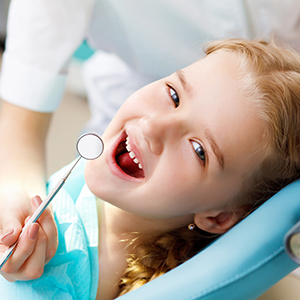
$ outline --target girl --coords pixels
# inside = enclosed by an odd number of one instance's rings
[[[84,169],[86,185],[82,181],[82,166],[78,168],[53,203],[53,208],[58,231],[59,245],[55,255],[46,266],[41,277],[43,264],[53,255],[49,254],[55,247],[55,227],[49,211],[23,235],[16,250],[3,269],[3,276],[10,281],[38,278],[34,280],[9,283],[3,279],[1,283],[1,291],[10,298],[26,295],[34,299],[41,299],[58,297],[84,299],[112,299],[135,288],[175,267],[197,253],[215,237],[227,231],[259,205],[287,184],[298,178],[300,172],[299,153],[299,140],[300,58],[291,51],[277,48],[273,43],[238,40],[225,40],[210,44],[205,58],[165,78],[146,86],[131,96],[120,109],[103,135],[105,150],[101,157],[86,164]],[[34,209],[40,200],[36,197],[32,204]],[[7,246],[5,235],[1,242]]]

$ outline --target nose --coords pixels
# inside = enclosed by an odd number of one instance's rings
[[[165,115],[162,114],[158,115],[150,115],[142,117],[139,121],[140,126],[142,134],[149,144],[151,150],[154,154],[158,155],[162,153],[164,146],[168,143],[174,146],[184,131],[184,122],[173,115]]]

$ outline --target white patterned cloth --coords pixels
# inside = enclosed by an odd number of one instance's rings
[[[96,298],[98,282],[98,224],[96,202],[95,196],[89,190],[85,184],[83,174],[84,162],[80,162],[68,179],[65,185],[56,196],[53,201],[53,208],[59,236],[59,243],[57,251],[55,255],[52,259],[45,267],[44,273],[39,279],[27,281],[21,281],[12,283],[8,282],[1,276],[0,279],[0,296],[1,300],[21,299],[27,300],[62,299],[60,300],[76,299],[84,300]],[[65,174],[69,167],[68,166],[52,176],[49,182],[49,191],[56,184],[61,177]]]

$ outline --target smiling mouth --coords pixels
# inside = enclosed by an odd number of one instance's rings
[[[115,159],[118,165],[121,169],[123,172],[132,177],[137,178],[143,178],[145,177],[142,165],[141,164],[135,154],[132,150],[132,148],[130,144],[129,137],[127,134],[122,141],[121,141],[117,147],[115,155]]]

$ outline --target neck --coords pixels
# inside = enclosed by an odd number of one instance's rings
[[[99,270],[99,281],[97,299],[106,300],[110,300],[116,298],[120,292],[118,286],[123,273],[127,265],[127,259],[132,253],[132,249],[130,242],[129,234],[133,232],[136,227],[131,220],[130,215],[119,209],[107,203],[100,200],[98,208],[99,216]]]
[[[98,248],[99,254],[99,281],[98,288],[97,299],[105,300],[109,300],[113,299],[117,297],[119,293],[119,289],[118,285],[124,269],[126,268],[126,261],[128,253],[126,248],[122,245],[120,235],[116,234],[113,227],[113,224],[108,216],[109,214],[106,208],[105,203],[98,199],[98,208],[99,230],[99,244]]]
[[[188,220],[184,219],[182,225],[178,223],[178,219],[158,220],[151,220],[127,212],[109,204],[109,203],[101,201],[101,209],[99,210],[99,223],[100,232],[99,241],[99,275],[98,298],[101,294],[101,300],[105,299],[113,299],[118,296],[119,290],[118,285],[123,272],[127,266],[126,260],[133,253],[131,243],[137,236],[141,242],[143,238],[148,240],[151,236],[162,234],[186,225],[191,221],[189,216]]]

